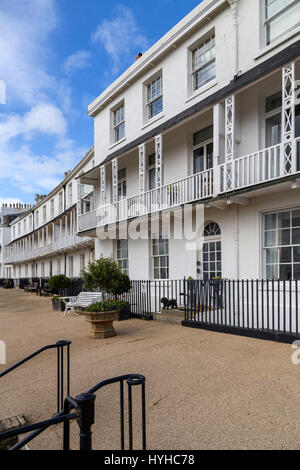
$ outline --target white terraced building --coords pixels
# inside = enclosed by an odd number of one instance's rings
[[[89,115],[94,118],[94,149],[56,189],[30,211],[12,224],[12,240],[8,262],[13,264],[15,277],[44,276],[62,272],[76,277],[89,260],[102,255],[114,257],[132,279],[154,280],[220,277],[230,279],[300,279],[300,101],[297,95],[300,77],[300,0],[205,0],[142,56],[89,106]],[[203,221],[196,238],[205,242],[187,248],[187,239],[173,236],[179,213],[173,211],[186,206],[194,209],[182,216],[187,223],[197,208],[203,210]],[[126,233],[140,224],[147,236],[137,237]],[[149,228],[149,215],[154,216],[154,228]]]
[[[300,0],[205,0],[142,56],[89,106],[89,113],[94,119],[95,136],[94,141],[95,167],[80,177],[79,183],[93,186],[93,210],[78,211],[78,235],[96,237],[103,226],[112,239],[96,239],[95,256],[114,256],[133,279],[182,279],[189,276],[204,279],[220,276],[229,279],[300,279],[300,103],[296,89],[300,84]],[[204,246],[187,249],[185,239],[176,239],[173,234],[176,217],[172,209],[190,205],[204,210],[204,224],[197,234],[198,239],[205,237]],[[149,214],[160,216],[161,226],[148,237],[125,237],[129,222],[144,222]],[[163,228],[167,214],[171,214],[170,228]],[[119,240],[114,240],[114,222],[118,224]]]
[[[89,237],[78,237],[77,232],[77,183],[76,178],[80,173],[90,170],[94,164],[94,152],[92,148],[72,171],[66,172],[64,180],[47,196],[36,196],[36,204],[11,223],[11,238],[5,249],[5,263],[12,266],[12,276],[14,280],[34,278],[47,278],[57,274],[65,274],[71,278],[79,277],[81,272],[94,258],[94,240]],[[82,200],[83,210],[88,210],[85,206],[90,204],[90,195],[86,194],[86,201]],[[86,188],[82,186],[82,199]]]
[[[10,242],[11,238],[11,230],[10,223],[15,219],[32,207],[30,205],[17,203],[13,204],[4,204],[4,203],[0,205],[0,279],[8,278],[12,278],[12,266],[6,265],[5,250],[6,245]]]

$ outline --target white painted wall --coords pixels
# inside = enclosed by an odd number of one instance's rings
[[[110,100],[96,115],[94,124],[95,138],[95,162],[100,164],[112,151],[120,149],[133,140],[160,124],[181,112],[230,83],[236,73],[235,66],[235,35],[233,27],[233,14],[228,2],[220,0],[217,4],[220,8],[209,15],[209,21],[201,19],[201,11],[211,6],[215,2],[205,1],[175,27],[126,72],[101,95],[100,100],[104,100],[109,96]],[[259,64],[300,38],[300,31],[296,29],[282,36],[281,40],[266,48],[262,41],[262,17],[261,0],[239,0],[238,19],[238,72],[244,73],[251,68]],[[195,94],[191,96],[189,83],[191,76],[189,69],[189,61],[190,47],[214,28],[216,39],[216,79]],[[163,75],[164,111],[155,122],[145,125],[144,118],[144,82],[161,70]],[[126,129],[126,139],[116,146],[112,146],[111,137],[111,110],[121,101],[125,101]],[[160,56],[160,49],[170,41],[170,49]],[[147,65],[150,55],[152,59],[152,66],[150,70]],[[171,47],[172,41],[176,43],[176,47]],[[181,31],[180,41],[176,38]],[[184,26],[189,22],[190,27]],[[113,95],[112,90],[116,90]]]

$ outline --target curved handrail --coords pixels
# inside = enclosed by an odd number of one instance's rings
[[[127,381],[128,385],[133,386],[135,386],[145,384],[146,380],[147,379],[143,376],[138,374],[130,374],[122,376],[111,379],[106,380],[101,382],[97,385],[90,389],[87,393],[95,394],[93,393],[95,393],[106,386],[116,383],[121,382]]]
[[[0,379],[17,369],[21,366],[48,350],[57,349],[57,411],[60,412],[60,406],[63,407],[64,393],[64,348],[67,347],[67,365],[66,369],[67,393],[68,396],[70,393],[70,349],[71,341],[65,340],[61,340],[54,344],[46,346],[38,350],[12,366],[4,371],[0,373]]]
[[[138,374],[129,374],[123,376],[117,377],[103,381],[96,385],[86,393],[75,398],[68,396],[64,402],[64,409],[50,419],[39,423],[35,423],[15,430],[0,434],[0,439],[19,435],[30,432],[25,438],[10,448],[10,450],[19,450],[36,437],[44,432],[52,425],[62,423],[64,424],[64,450],[69,450],[70,438],[70,421],[76,418],[80,420],[81,414],[78,404],[83,395],[88,396],[93,396],[93,394],[106,386],[120,382],[120,396],[121,418],[121,450],[125,450],[124,415],[124,396],[123,383],[126,381],[128,385],[129,439],[129,450],[133,450],[133,437],[132,414],[132,395],[131,390],[132,386],[142,385],[142,434],[143,450],[146,450],[146,420],[145,397],[145,386],[146,378]],[[78,413],[70,413],[75,409]],[[51,348],[51,346],[46,348]]]
[[[53,349],[57,349],[59,347],[63,347],[67,346],[71,344],[71,341],[60,341],[55,344],[46,346],[33,353],[11,367],[0,373],[0,378],[4,377],[4,376],[20,367],[22,365],[26,363],[42,353],[47,350]]]

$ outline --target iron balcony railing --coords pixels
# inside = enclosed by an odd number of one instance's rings
[[[76,246],[90,242],[92,239],[89,237],[80,237],[74,234],[55,241],[47,245],[32,249],[19,249],[15,247],[11,248],[9,247],[5,247],[5,264],[35,259],[57,252],[66,250]]]
[[[300,137],[293,140],[296,161],[292,159],[291,163],[284,163],[283,148],[281,144],[266,148],[221,164],[216,167],[182,179],[153,190],[142,193],[133,197],[126,198],[114,203],[104,205],[95,210],[78,216],[78,227],[80,232],[101,228],[114,223],[120,222],[174,208],[198,201],[205,200],[218,195],[248,187],[274,181],[300,172]]]
[[[213,168],[185,178],[133,197],[123,199],[115,203],[103,206],[98,209],[79,216],[78,218],[79,224],[79,232],[100,227],[138,217],[159,212],[170,208],[174,208],[182,205],[209,198],[213,196]]]
[[[295,147],[296,162],[293,162],[297,172],[292,172],[292,161],[288,172],[284,160],[282,153],[282,143],[265,149],[257,151],[242,157],[235,159],[231,162],[225,163],[219,166],[220,178],[220,193],[224,193],[260,184],[289,176],[300,171],[300,138],[296,138],[294,143]]]

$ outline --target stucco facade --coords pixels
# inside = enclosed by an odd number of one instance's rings
[[[221,277],[227,279],[300,279],[300,219],[297,212],[300,205],[300,104],[298,94],[300,75],[300,2],[296,0],[287,2],[256,0],[205,0],[143,55],[89,106],[89,113],[94,121],[94,148],[65,181],[24,217],[12,224],[12,246],[21,243],[19,261],[12,255],[16,278],[27,276],[28,270],[24,264],[24,235],[39,237],[54,240],[71,236],[83,240],[47,257],[47,268],[43,256],[34,257],[26,264],[37,264],[34,272],[37,276],[55,274],[56,256],[63,256],[64,272],[74,277],[80,275],[80,253],[87,260],[107,256],[115,258],[121,267],[132,279],[147,280]],[[193,220],[195,237],[191,241],[187,235],[177,236],[178,220],[187,225]],[[53,211],[45,226],[44,207],[51,205],[53,199]]]

